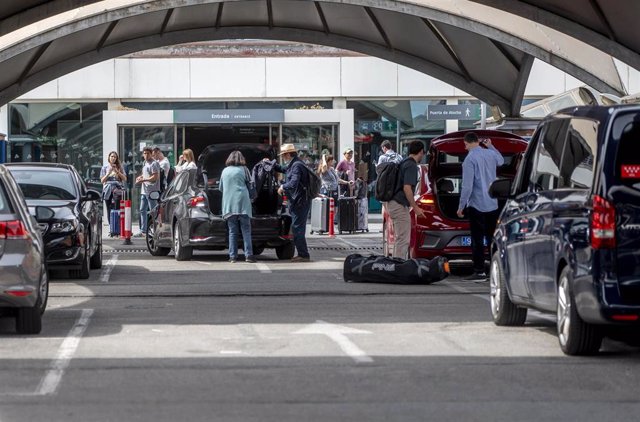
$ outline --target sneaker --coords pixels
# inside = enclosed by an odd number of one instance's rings
[[[310,257],[306,257],[296,256],[291,259],[291,262],[310,262]]]
[[[140,231],[136,233],[132,236],[135,237],[144,237],[145,235],[145,233],[141,231]]]
[[[255,258],[251,256],[249,256],[245,258],[245,261],[248,263],[255,263],[257,262]]]
[[[474,273],[468,276],[462,278],[462,280],[467,281],[480,282],[484,282],[488,281],[488,275],[484,272],[474,272]]]
[[[236,259],[234,258],[230,258],[229,261],[229,263],[236,263]]]

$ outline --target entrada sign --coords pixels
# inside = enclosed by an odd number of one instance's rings
[[[224,110],[174,110],[174,123],[280,123],[284,122],[284,109],[246,109],[232,110],[226,109]]]

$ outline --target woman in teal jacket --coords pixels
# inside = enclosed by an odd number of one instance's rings
[[[256,262],[253,253],[251,237],[251,223],[252,211],[251,202],[247,185],[248,178],[250,177],[243,154],[239,151],[232,151],[226,161],[226,166],[222,173],[219,186],[219,189],[222,193],[222,213],[223,217],[227,222],[229,230],[229,262],[235,263],[238,257],[238,243],[239,231],[242,231],[243,247],[246,262]]]

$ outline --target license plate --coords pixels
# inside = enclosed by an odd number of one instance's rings
[[[460,242],[461,246],[470,247],[471,245],[471,237],[469,236],[461,236],[461,240]],[[483,241],[485,248],[487,245],[486,239],[485,238]]]

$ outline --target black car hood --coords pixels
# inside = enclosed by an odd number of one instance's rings
[[[30,214],[36,215],[35,211],[35,207],[38,206],[47,207],[54,211],[55,215],[53,219],[57,220],[62,219],[68,219],[76,216],[74,212],[76,205],[76,201],[54,200],[26,200],[28,206]]]

